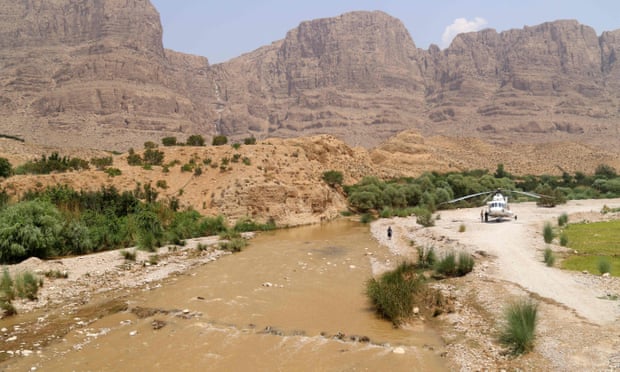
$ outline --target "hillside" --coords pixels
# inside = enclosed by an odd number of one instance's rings
[[[381,12],[353,12],[334,17],[303,22],[280,40],[227,62],[211,66],[206,57],[187,55],[163,48],[159,13],[148,0],[24,1],[0,0],[0,123],[3,134],[19,136],[31,143],[121,151],[172,135],[181,138],[197,133],[209,138],[220,133],[236,140],[252,135],[259,139],[331,134],[353,146],[375,147],[403,130],[415,130],[428,137],[480,138],[493,144],[564,142],[574,142],[617,153],[620,71],[616,56],[620,50],[620,30],[603,32],[599,37],[592,28],[571,20],[560,20],[503,32],[488,30],[458,35],[445,51],[433,46],[426,50],[418,48],[399,19]]]

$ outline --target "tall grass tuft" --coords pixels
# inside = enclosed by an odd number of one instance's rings
[[[14,287],[18,297],[22,298],[26,298],[32,301],[37,299],[38,289],[43,285],[43,281],[30,271],[26,271],[16,275],[14,282]]]
[[[417,267],[424,269],[433,267],[437,261],[437,257],[433,246],[428,247],[418,247],[418,258]]]
[[[611,269],[611,264],[608,258],[606,257],[600,257],[597,263],[597,267],[599,271],[600,275],[601,274],[609,273]]]
[[[473,270],[474,264],[474,259],[471,254],[470,254],[466,252],[460,252],[459,254],[457,268],[457,275],[462,276],[463,276],[469,273]]]
[[[568,216],[565,212],[558,217],[558,226],[561,226],[559,227],[566,225],[568,221]]]
[[[536,323],[537,319],[537,304],[528,299],[523,299],[509,305],[505,313],[505,323],[500,335],[500,341],[505,345],[509,347],[514,354],[522,354],[531,351],[534,345]]]
[[[568,235],[563,231],[560,235],[560,244],[561,246],[566,247],[568,244]]]
[[[543,236],[545,243],[550,244],[553,240],[555,236],[552,225],[551,224],[547,222],[548,223],[545,223],[543,230]]]
[[[398,326],[409,317],[413,314],[413,307],[414,303],[413,294],[420,289],[423,278],[415,273],[416,265],[403,261],[395,270],[385,273],[378,279],[372,278],[366,282],[366,294],[380,315],[392,321],[394,325]]]
[[[545,264],[549,267],[551,267],[554,265],[555,261],[555,257],[554,253],[551,248],[547,247],[546,247],[544,251],[544,260]]]
[[[454,252],[449,252],[436,262],[434,266],[435,271],[439,274],[444,275],[449,277],[457,275],[457,265],[456,256]]]

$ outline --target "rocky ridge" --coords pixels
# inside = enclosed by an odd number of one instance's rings
[[[17,1],[1,0],[0,41],[0,121],[6,134],[22,136],[28,141],[53,145],[125,150],[172,134],[182,139],[195,132],[209,137],[220,133],[235,138],[295,137],[318,134],[332,134],[352,145],[373,147],[405,129],[415,129],[425,136],[476,137],[496,143],[542,143],[552,141],[578,142],[616,152],[620,76],[616,57],[620,48],[619,30],[605,32],[598,37],[592,28],[572,20],[560,20],[498,33],[493,29],[458,35],[445,51],[433,46],[426,50],[418,49],[401,21],[383,12],[353,12],[334,17],[303,22],[280,40],[222,64],[210,65],[206,57],[193,56],[165,49],[161,41],[162,30],[157,11],[148,0],[116,1]]]

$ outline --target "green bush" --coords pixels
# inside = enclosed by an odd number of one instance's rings
[[[545,264],[550,267],[554,265],[555,261],[555,256],[551,248],[547,247],[546,246],[543,256]]]
[[[543,231],[543,236],[545,243],[550,244],[553,240],[555,236],[552,225],[548,222],[544,224]]]
[[[403,261],[395,270],[385,273],[378,279],[373,278],[367,281],[366,286],[366,294],[376,309],[377,313],[393,322],[394,325],[399,325],[413,314],[413,310],[414,300],[413,296],[420,288],[423,278],[415,273],[415,265]]]
[[[187,145],[190,146],[203,146],[205,145],[205,141],[203,137],[200,135],[193,135],[189,136],[186,142]]]
[[[173,136],[169,136],[171,137],[165,137],[161,139],[163,146],[169,147],[167,146],[176,146],[177,144],[177,138]]]
[[[471,272],[473,269],[475,263],[474,259],[471,254],[470,254],[466,252],[460,252],[459,255],[457,267],[457,275],[459,276],[463,276]]]
[[[597,262],[597,267],[600,274],[602,274],[609,273],[611,269],[611,264],[608,258],[606,257],[600,257]]]
[[[243,250],[243,248],[247,246],[247,241],[243,238],[234,238],[226,242],[223,242],[219,244],[220,249],[231,252],[239,252]]]
[[[367,224],[373,221],[374,219],[373,215],[369,213],[364,213],[366,214],[362,214],[360,218],[360,222],[364,224]]]
[[[109,167],[111,168],[107,168],[103,171],[110,177],[113,177],[120,176],[122,173],[121,169]]]
[[[418,259],[417,266],[424,269],[433,267],[437,261],[437,257],[433,246],[423,248],[418,246]]]
[[[330,170],[323,173],[322,178],[329,186],[333,187],[337,185],[342,185],[343,179],[343,173],[339,171],[334,170]]]
[[[224,145],[228,143],[228,139],[226,136],[222,135],[217,135],[213,137],[212,141],[212,145],[215,146],[219,146]]]
[[[436,262],[434,266],[435,271],[439,274],[450,277],[457,275],[457,263],[456,256],[454,252],[449,252]]]
[[[256,144],[256,138],[252,136],[244,139],[244,144],[247,145],[252,145]]]
[[[42,286],[43,282],[42,279],[37,278],[36,275],[29,271],[25,271],[20,273],[16,275],[14,282],[14,287],[18,297],[27,299],[33,301],[37,299],[38,290]]]
[[[564,247],[566,247],[568,244],[568,235],[567,233],[563,231],[560,235],[560,245]]]
[[[136,261],[136,254],[135,250],[121,250],[120,253],[123,258],[127,261]]]
[[[505,323],[500,333],[500,341],[505,345],[509,347],[514,354],[522,354],[532,350],[535,338],[535,331],[537,319],[537,305],[529,300],[523,300],[512,303],[508,306],[505,313]]]
[[[155,148],[149,148],[144,151],[143,158],[143,160],[144,164],[153,166],[154,165],[162,165],[164,160],[164,152],[160,151]]]
[[[568,216],[565,212],[558,217],[558,226],[561,226],[559,227],[566,225],[568,221]]]
[[[432,214],[430,210],[421,207],[417,207],[414,212],[416,216],[416,222],[420,225],[425,227],[429,227],[434,226],[434,219],[432,218]]]

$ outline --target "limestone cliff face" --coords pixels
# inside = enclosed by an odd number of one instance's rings
[[[436,135],[479,137],[497,142],[581,141],[611,149],[617,148],[620,95],[620,71],[617,60],[620,49],[620,31],[608,31],[599,36],[589,27],[567,19],[500,33],[490,30],[458,35],[448,49],[419,50],[400,20],[381,12],[354,12],[335,17],[304,22],[276,42],[219,65],[210,65],[205,57],[191,56],[162,48],[159,14],[148,0],[0,0],[0,123],[5,134],[20,135],[33,142],[123,150],[173,135],[181,141],[193,133],[209,138],[222,133],[237,141],[249,136],[260,138],[332,134],[352,145],[373,147],[405,129],[416,129],[425,136]]]

